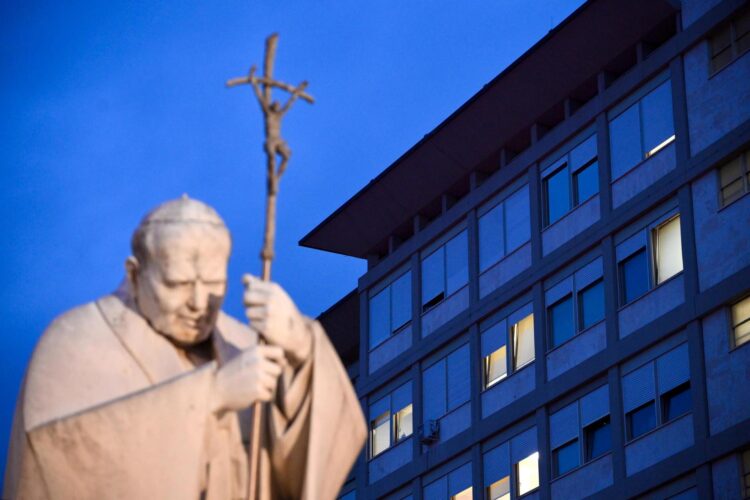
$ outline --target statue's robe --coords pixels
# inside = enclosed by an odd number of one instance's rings
[[[246,498],[248,467],[246,432],[250,411],[215,414],[210,410],[212,383],[218,365],[257,341],[257,332],[220,312],[212,338],[216,359],[196,367],[165,337],[155,332],[133,308],[128,293],[119,292],[65,313],[51,324],[37,345],[27,371],[15,413],[3,499],[205,499],[214,500]],[[335,498],[366,438],[366,427],[359,404],[346,373],[319,323],[307,320],[314,344],[310,358],[295,371],[288,367],[280,379],[275,402],[262,405],[264,413],[259,478],[262,499],[291,498],[322,500]]]

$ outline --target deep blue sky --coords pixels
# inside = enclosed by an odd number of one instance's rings
[[[366,265],[357,259],[297,247],[297,241],[581,4],[582,0],[342,1],[194,1],[167,2],[139,1],[75,2],[10,0],[0,6],[0,156],[2,168],[0,207],[4,216],[0,249],[3,319],[0,355],[0,465],[3,469],[15,397],[34,344],[45,327],[57,314],[114,290],[121,279],[131,233],[146,210],[185,192],[218,208],[233,233],[235,244],[225,309],[240,317],[241,273],[258,271],[264,197],[261,117],[249,87],[224,89],[225,79],[245,74],[251,63],[262,63],[264,38],[275,30],[281,34],[275,75],[293,83],[307,79],[317,104],[298,103],[284,122],[284,133],[295,154],[281,184],[275,276],[307,314],[316,316],[353,288]]]

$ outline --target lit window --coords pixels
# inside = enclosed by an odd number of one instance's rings
[[[691,403],[690,386],[689,382],[681,385],[669,391],[661,396],[662,400],[661,409],[662,407],[662,422],[664,423],[673,420],[682,415],[691,411]]]
[[[469,487],[464,490],[456,494],[451,496],[451,500],[472,500],[473,497],[472,492],[472,487]]]
[[[733,159],[719,168],[720,191],[721,205],[726,206],[750,191],[750,151],[745,151],[744,153]]]
[[[371,456],[374,457],[386,450],[391,446],[391,433],[390,412],[385,412],[377,417],[375,420],[371,421]]]
[[[535,356],[534,349],[534,319],[533,313],[511,326],[511,336],[513,344],[513,367],[514,371],[527,364],[533,361]]]
[[[507,361],[506,346],[504,345],[486,357],[485,358],[485,388],[488,388],[505,378],[507,375]]]
[[[539,471],[538,464],[539,456],[538,452],[535,452],[518,462],[516,467],[517,473],[517,492],[519,496],[527,493],[539,487]]]
[[[586,329],[604,319],[605,314],[604,303],[604,295],[603,280],[598,281],[579,292],[579,323],[581,331]]]
[[[563,445],[552,451],[553,463],[553,471],[555,477],[562,475],[578,466],[580,463],[580,452],[578,438]]]
[[[622,303],[627,304],[644,294],[649,290],[649,278],[647,254],[644,248],[620,262],[620,280],[622,288]]]
[[[412,404],[410,404],[397,412],[394,417],[395,437],[396,443],[406,438],[412,434],[413,430],[413,417]]]
[[[667,80],[651,91],[634,104],[609,121],[612,174],[613,179],[617,179],[643,160],[651,157],[675,140],[672,105],[671,81]]]
[[[609,415],[585,427],[583,431],[585,443],[585,460],[588,461],[598,457],[611,450],[611,441],[610,420]]]
[[[400,329],[411,320],[412,313],[411,308],[411,272],[407,272],[369,299],[369,332],[370,350],[379,345]]]
[[[750,8],[743,11],[709,38],[710,53],[711,59],[711,71],[715,73],[723,68],[740,56],[750,48]]]
[[[681,246],[680,223],[680,217],[678,216],[658,226],[654,231],[655,272],[656,284],[660,284],[683,270],[682,250]]]
[[[464,230],[456,236],[422,260],[422,310],[426,311],[465,286],[468,282],[468,245],[467,232]]]
[[[510,500],[510,476],[506,476],[491,484],[488,488],[488,494],[489,500]]]
[[[574,336],[575,332],[573,309],[573,301],[570,295],[554,304],[548,308],[548,321],[550,333],[550,339],[551,347],[556,347]]]
[[[735,346],[739,346],[750,341],[750,297],[748,297],[732,306],[732,328]]]
[[[654,401],[651,401],[630,412],[626,415],[628,430],[628,435],[629,439],[633,439],[642,435],[656,427],[656,414]]]
[[[596,135],[592,135],[550,166],[550,169],[555,169],[550,175],[546,174],[543,180],[545,205],[545,226],[552,224],[561,218],[573,208],[579,205],[598,193],[599,188]]]

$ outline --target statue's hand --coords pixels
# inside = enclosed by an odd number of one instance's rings
[[[212,395],[212,407],[213,411],[240,410],[245,408],[257,401],[268,401],[273,398],[278,378],[282,372],[285,359],[283,351],[280,347],[268,345],[255,345],[243,351],[225,364],[217,371],[214,381],[214,389]]]
[[[310,355],[312,344],[311,334],[304,319],[287,293],[276,283],[263,281],[246,273],[243,279],[245,290],[243,299],[246,314],[252,326],[258,330],[269,343],[283,348],[289,362],[295,368],[305,362]]]

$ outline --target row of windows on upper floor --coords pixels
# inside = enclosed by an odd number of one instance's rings
[[[634,440],[659,425],[675,419],[690,407],[688,345],[684,344],[632,369],[624,370],[622,381],[622,398],[624,407],[626,441]],[[470,353],[468,344],[464,344],[422,369],[422,425],[419,438],[426,444],[447,439],[464,429],[470,422]],[[581,408],[571,404],[550,416],[554,470],[560,475],[579,464],[597,457],[609,446],[609,396],[605,388],[581,400]],[[524,316],[525,310],[508,317],[520,319],[501,322],[481,333],[482,355],[482,383],[484,392],[518,372],[534,361],[533,336],[533,315]],[[407,382],[369,405],[370,425],[369,457],[373,458],[410,437],[414,433],[413,388],[411,382]],[[750,296],[730,306],[731,347],[736,348],[750,342]],[[555,428],[572,429],[563,422],[581,421],[580,434],[571,433],[570,437]],[[506,357],[506,334],[513,344],[512,355]]]
[[[637,363],[623,363],[621,379],[621,395],[624,427],[623,434],[628,476],[640,471],[645,463],[654,465],[654,454],[659,461],[692,445],[692,422],[685,423],[684,418],[694,410],[691,393],[688,347],[684,342],[675,346],[665,342],[647,360],[637,359]],[[548,433],[545,437],[549,444],[552,480],[567,476],[613,451],[613,432],[617,432],[611,425],[610,386],[605,383],[572,401],[550,404]],[[523,433],[497,446],[491,437],[483,446],[484,478],[487,499],[509,499],[513,488],[514,499],[534,490],[539,486],[539,458],[536,429]],[[409,439],[413,433],[412,405],[407,396],[411,391],[410,381],[369,407],[371,420],[369,448],[371,461],[388,459],[387,450]],[[442,498],[471,498],[471,473],[463,482],[449,476],[446,485],[431,479],[425,487],[425,493],[434,490]],[[678,443],[669,450],[651,450],[635,444],[643,439],[658,440],[654,433],[659,433],[679,420],[683,422],[679,432],[687,430],[691,436],[681,436]],[[434,381],[426,371],[423,375],[423,402],[425,406],[441,388],[430,386]],[[426,413],[424,419],[426,429],[433,416]],[[598,480],[600,488],[612,483]],[[381,413],[384,406],[392,408]],[[609,463],[609,475],[613,474]]]
[[[619,302],[624,305],[632,302],[654,287],[664,282],[682,270],[681,231],[679,214],[666,216],[651,228],[650,235],[644,233],[619,245],[617,250]],[[463,229],[449,240],[427,254],[421,261],[421,313],[425,314],[460,291],[465,291],[469,278],[469,246],[467,229]],[[478,257],[481,282],[483,272],[512,252],[528,242],[528,223],[518,224],[525,217],[513,217],[510,224],[502,214],[509,213],[521,214],[527,205],[525,188],[512,194],[479,218],[478,231]],[[413,317],[412,302],[412,276],[410,271],[406,271],[384,287],[374,287],[370,294],[369,307],[369,349],[373,349],[409,325]],[[576,292],[555,302],[549,311],[550,329],[549,345],[554,347],[572,336],[572,332],[584,330],[602,318],[604,306],[602,280],[598,279],[587,283],[578,282]],[[718,167],[720,206],[726,206],[750,192],[750,149]],[[579,160],[569,161],[570,164],[587,164]],[[576,154],[570,153],[568,157],[577,158]],[[591,148],[589,144],[584,143],[584,149]]]
[[[620,177],[637,164],[662,150],[674,140],[671,83],[662,76],[645,87],[650,91],[613,116],[610,121],[611,166],[614,178]],[[592,134],[552,162],[542,171],[544,219],[546,227],[553,224],[575,208],[599,193],[599,164],[597,158],[597,134]],[[484,273],[514,252],[521,252],[530,240],[530,204],[528,186],[523,186],[501,201],[482,209],[478,221],[478,258],[479,272]],[[467,233],[464,229],[448,241],[423,253],[421,268],[421,309],[424,313],[467,285],[469,277]],[[396,280],[386,289],[372,295],[371,310],[370,347],[374,347],[410,320],[412,315],[410,304],[411,282],[408,274]]]

